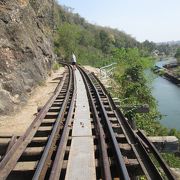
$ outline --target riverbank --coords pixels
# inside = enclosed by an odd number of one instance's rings
[[[166,79],[179,86],[180,86],[180,67],[178,63],[176,62],[171,62],[164,65],[160,66],[159,65],[155,65],[153,69],[152,67],[153,72],[156,73],[161,76],[166,78]]]

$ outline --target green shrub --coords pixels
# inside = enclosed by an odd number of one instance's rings
[[[52,67],[53,71],[57,70],[61,67],[59,63],[55,62]]]

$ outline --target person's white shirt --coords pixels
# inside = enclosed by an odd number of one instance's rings
[[[72,62],[75,62],[76,64],[76,57],[73,52],[72,57]]]

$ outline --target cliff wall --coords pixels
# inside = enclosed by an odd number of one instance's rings
[[[26,102],[28,95],[37,84],[41,84],[45,79],[47,75],[51,68],[54,58],[54,57],[51,39],[52,35],[53,17],[53,0],[2,0],[0,2],[0,115],[9,113],[14,111],[17,105],[21,103]]]

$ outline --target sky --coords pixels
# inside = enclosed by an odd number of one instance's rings
[[[73,12],[79,14],[86,19],[89,23],[116,28],[129,34],[136,39],[141,42],[147,40],[157,42],[163,42],[180,40],[180,0],[58,0],[59,4],[68,6],[73,8],[74,10]]]

